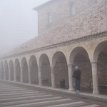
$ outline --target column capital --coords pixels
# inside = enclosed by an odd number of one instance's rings
[[[97,62],[96,61],[92,61],[91,64],[97,64]]]
[[[67,63],[68,67],[74,66],[74,64],[73,63],[69,63],[68,65]]]

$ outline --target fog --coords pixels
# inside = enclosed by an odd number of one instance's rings
[[[38,35],[37,32],[37,14],[35,10],[34,12],[34,7],[35,7],[43,3],[49,1],[47,0],[0,0],[0,55],[7,52],[8,51],[25,42],[28,40],[33,38]]]

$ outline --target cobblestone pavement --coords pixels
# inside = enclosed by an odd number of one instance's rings
[[[27,89],[25,88],[17,87],[13,85],[7,84],[0,82],[0,107],[107,107],[107,104],[103,102],[99,102],[86,99],[79,98],[73,97],[71,95],[71,97],[58,94],[56,94],[49,92],[37,90],[36,89],[34,90]]]

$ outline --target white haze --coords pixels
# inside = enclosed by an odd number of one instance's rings
[[[25,42],[30,39],[35,38],[33,37],[37,36],[37,13],[32,9],[38,5],[48,1],[50,0],[0,0],[0,55],[17,46]]]

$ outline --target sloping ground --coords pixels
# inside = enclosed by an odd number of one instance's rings
[[[0,107],[105,107],[101,105],[96,102],[94,103],[91,101],[88,102],[83,100],[83,99],[70,98],[69,97],[55,94],[46,92],[45,91],[35,90],[29,90],[25,88],[17,87],[13,85],[11,85],[4,83],[0,82]]]

